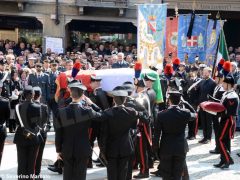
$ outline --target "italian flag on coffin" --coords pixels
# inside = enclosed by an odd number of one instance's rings
[[[124,82],[129,81],[133,83],[134,81],[134,73],[135,75],[134,69],[126,68],[122,68],[118,69],[114,69],[94,70],[80,70],[74,79],[81,80],[84,85],[88,88],[88,91],[91,91],[90,82],[90,75],[94,75],[98,76],[102,78],[101,85],[103,90],[106,91],[112,91],[115,87],[123,84]],[[146,69],[142,71],[141,77],[145,73],[157,79],[154,83],[153,88],[156,93],[156,102],[159,103],[163,102],[163,98],[161,88],[159,76],[157,72],[150,70]],[[71,78],[71,71],[67,71],[67,72],[62,73],[58,76],[56,80],[57,88],[56,97],[58,97],[61,89],[67,89],[68,82],[68,78]]]

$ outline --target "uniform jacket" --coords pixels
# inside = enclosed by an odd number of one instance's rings
[[[41,115],[40,117],[41,110],[41,106],[31,101],[24,101],[23,103],[19,105],[19,110],[20,114],[24,127],[25,128],[34,133],[37,134],[39,131],[38,123],[41,122]],[[17,118],[18,125],[14,138],[14,143],[17,144],[25,146],[32,145],[36,145],[40,143],[42,139],[41,140],[40,136],[31,140],[24,137],[22,132],[21,129],[19,120],[17,114],[16,116],[16,120]]]
[[[106,144],[101,145],[102,151],[107,157],[108,158],[118,158],[130,156],[133,152],[134,148],[130,133],[130,129],[133,127],[136,127],[136,125],[138,117],[136,116],[136,112],[133,108],[122,106],[118,106],[107,110],[104,113],[104,118],[105,120],[103,126],[103,130],[105,139],[104,143]],[[143,117],[138,119],[140,119],[144,121]]]
[[[40,113],[41,111],[40,122],[39,120],[38,124],[41,129],[41,134],[43,137],[44,138],[48,137],[47,136],[47,133],[50,129],[51,128],[51,124],[49,120],[49,115],[48,106],[44,104],[37,101],[35,101],[35,103],[41,106]]]
[[[88,130],[90,128],[92,120],[101,121],[100,116],[102,115],[92,110],[94,109],[90,108],[83,107],[83,105],[79,103],[70,103],[69,105],[63,108],[59,109],[58,115],[55,126],[56,130],[55,140],[56,150],[58,152],[62,152],[65,157],[76,157],[74,158],[89,157],[91,154],[91,146],[90,146]]]
[[[59,72],[58,71],[54,73],[51,71],[49,74],[50,88],[50,99],[53,99],[55,95],[57,87],[56,82],[55,84],[56,79],[59,74]]]
[[[49,75],[45,73],[41,73],[39,79],[36,74],[31,74],[29,75],[28,84],[29,85],[34,86],[32,87],[39,86],[41,89],[42,93],[42,97],[41,101],[44,103],[48,101],[50,98],[50,88],[49,88],[50,86]]]
[[[160,156],[165,155],[185,155],[188,149],[187,140],[186,142],[185,133],[185,128],[191,117],[191,116],[190,112],[182,110],[177,106],[171,106],[165,111],[163,111],[158,114],[158,118],[155,124],[154,143],[155,147],[160,145],[159,144],[159,140],[161,135],[160,146]]]

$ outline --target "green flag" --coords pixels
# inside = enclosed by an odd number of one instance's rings
[[[218,64],[221,59],[228,60],[229,60],[229,56],[227,47],[226,42],[225,36],[223,28],[222,29],[220,35],[219,42],[219,46],[218,51],[217,60],[216,64]]]

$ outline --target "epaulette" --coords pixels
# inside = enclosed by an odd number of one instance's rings
[[[5,97],[0,96],[0,100],[1,99],[9,101],[9,99]]]
[[[234,91],[233,91],[228,94],[227,95],[228,100],[229,99],[233,99],[238,98],[238,96],[236,92]]]

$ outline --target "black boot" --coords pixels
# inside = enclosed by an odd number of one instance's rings
[[[230,162],[226,163],[220,167],[222,168],[220,169],[228,169],[230,165]]]
[[[220,168],[225,164],[223,163],[225,162],[221,161],[217,164],[212,165],[216,168]]]
[[[140,171],[140,173],[134,176],[133,177],[133,178],[138,179],[149,178],[149,173],[141,173]]]

